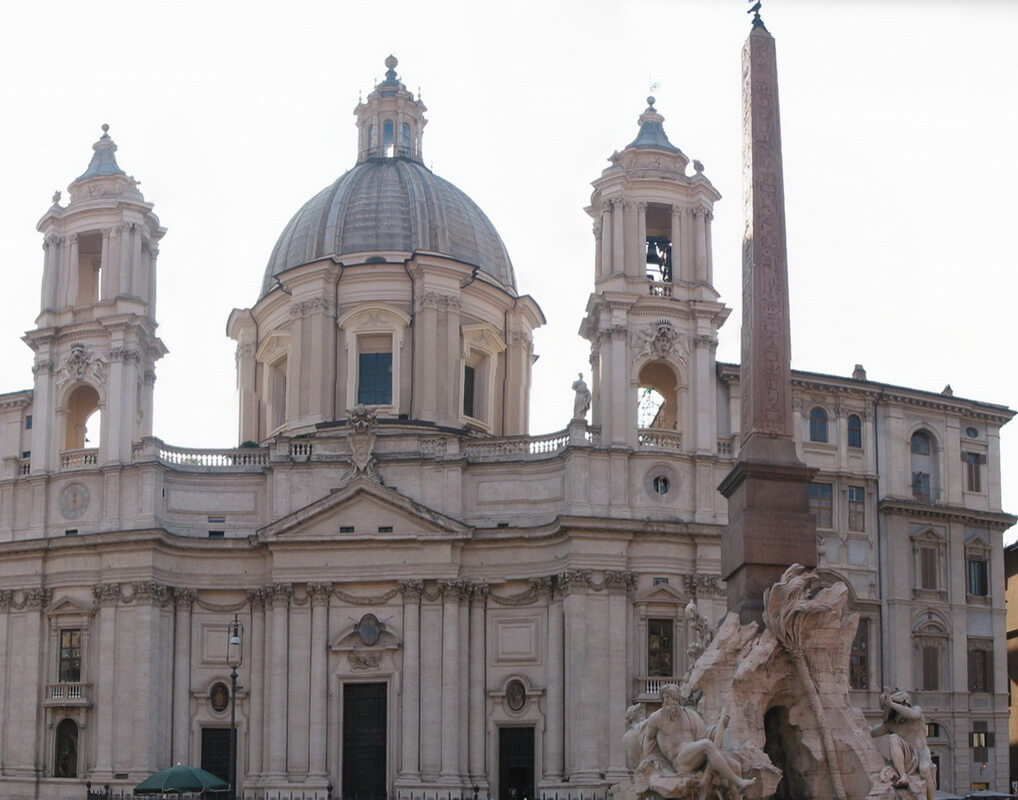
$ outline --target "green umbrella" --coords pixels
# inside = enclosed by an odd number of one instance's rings
[[[200,768],[178,764],[151,775],[133,789],[134,794],[146,794],[181,793],[225,790],[229,788],[229,784],[213,774]]]

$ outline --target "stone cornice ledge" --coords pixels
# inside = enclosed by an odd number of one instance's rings
[[[917,502],[912,500],[889,497],[881,500],[878,505],[878,511],[882,513],[895,514],[916,517],[945,519],[981,523],[1003,530],[1018,522],[1018,517],[1005,512],[986,511],[951,505],[931,505]]]

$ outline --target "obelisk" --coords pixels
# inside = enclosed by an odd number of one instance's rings
[[[790,322],[782,167],[775,42],[757,15],[743,50],[743,153],[745,229],[743,244],[743,302],[741,372],[741,445],[736,465],[719,486],[729,505],[729,527],[722,539],[722,576],[727,583],[728,608],[746,622],[761,620],[763,591],[775,582],[791,563],[816,566],[816,522],[809,510],[808,485],[815,472],[799,459],[794,446],[790,354]]]

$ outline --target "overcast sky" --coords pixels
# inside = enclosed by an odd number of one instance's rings
[[[168,232],[160,246],[158,320],[169,355],[157,365],[155,433],[170,444],[225,448],[237,444],[233,346],[224,333],[230,308],[252,306],[274,241],[296,208],[355,163],[354,105],[384,75],[383,57],[395,53],[401,78],[429,107],[424,163],[471,195],[497,226],[514,262],[520,292],[534,295],[550,322],[537,333],[532,433],[560,430],[572,412],[571,376],[588,368],[588,344],[576,334],[593,278],[593,238],[584,206],[609,154],[631,141],[651,83],[671,141],[702,163],[723,198],[714,209],[715,284],[733,313],[721,332],[718,359],[739,360],[741,207],[740,50],[750,25],[740,0],[485,0],[481,2],[215,2],[57,2],[6,7],[0,39],[0,146],[5,154],[0,202],[4,285],[0,305],[0,392],[31,387],[31,352],[18,340],[37,315],[43,250],[35,226],[53,195],[85,169],[102,122],[109,122],[122,169],[135,176]],[[823,2],[764,0],[764,19],[778,43],[792,310],[793,368],[845,375],[862,362],[871,379],[936,391],[950,383],[958,396],[1017,407],[1015,229],[1018,126],[1018,4],[1001,2]],[[1005,509],[1018,512],[1018,427],[1017,421],[1003,433]]]

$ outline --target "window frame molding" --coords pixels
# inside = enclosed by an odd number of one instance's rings
[[[941,615],[927,608],[914,620],[911,631],[913,660],[913,672],[914,684],[919,692],[933,692],[948,693],[952,691],[952,678],[950,666],[951,628],[948,621]],[[924,647],[935,646],[938,650],[938,684],[936,688],[928,688],[924,686],[924,674],[923,655]]]
[[[341,315],[335,322],[343,334],[347,368],[345,410],[354,409],[358,404],[360,338],[370,336],[391,336],[392,372],[391,403],[387,404],[373,404],[368,407],[378,410],[390,410],[394,415],[399,413],[401,398],[402,353],[406,339],[406,331],[412,319],[408,313],[394,306],[382,303],[361,303]]]
[[[265,410],[265,437],[272,436],[287,425],[290,387],[291,383],[290,374],[292,359],[292,338],[289,330],[278,329],[272,331],[260,344],[255,355],[255,362],[261,365],[261,394],[262,404]],[[280,423],[272,424],[276,417],[276,407],[273,401],[275,376],[279,371],[278,364],[285,359],[287,368],[283,374],[284,387]]]
[[[468,424],[490,432],[494,429],[494,402],[499,355],[507,350],[507,346],[499,331],[490,323],[473,323],[461,326],[461,360],[459,372],[459,386],[457,407],[460,417]],[[468,365],[474,368],[474,415],[464,414],[465,369]],[[476,413],[480,408],[482,415]]]
[[[914,531],[910,536],[912,551],[912,586],[914,599],[938,600],[947,601],[948,595],[947,549],[948,542],[946,536],[930,526],[926,526]],[[922,574],[921,551],[927,548],[936,549],[936,587],[923,587],[922,582]]]
[[[836,427],[831,424],[832,419],[837,419],[825,405],[819,403],[815,403],[810,405],[805,415],[806,423],[806,435],[804,442],[814,445],[833,445],[837,443],[832,440],[832,430]],[[824,439],[813,439],[813,416],[816,411],[822,412],[824,416],[823,423],[823,427]]]

